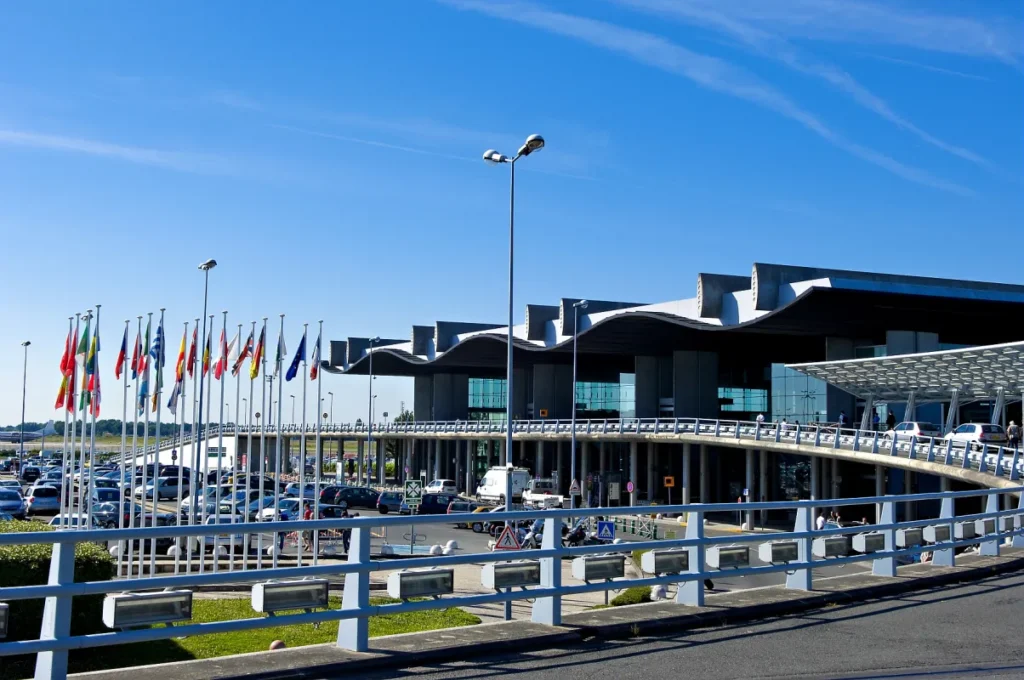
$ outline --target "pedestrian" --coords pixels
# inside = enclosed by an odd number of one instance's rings
[[[823,511],[819,511],[818,517],[817,517],[815,526],[818,531],[823,530],[826,522],[825,517]]]
[[[344,550],[347,555],[349,549],[351,533],[351,529],[342,529],[342,537]],[[351,517],[350,516],[346,507],[343,511],[340,517],[343,519]]]
[[[878,411],[874,410],[873,414],[872,423],[874,431],[878,431],[880,422],[880,417]]]
[[[1009,446],[1015,450],[1018,448],[1021,438],[1021,428],[1012,420],[1011,420],[1007,429],[1007,434],[1009,442]]]
[[[886,419],[887,430],[893,430],[896,424],[896,419],[894,413],[890,410]]]
[[[762,413],[758,413],[758,414],[755,419],[755,423],[756,422],[758,426],[762,425],[764,421],[764,416]]]
[[[844,410],[839,413],[838,423],[840,428],[841,429],[846,427],[848,418]]]
[[[304,531],[302,533],[304,550],[312,550],[313,546],[312,535],[312,531]],[[313,510],[311,506],[307,504],[303,515],[303,520],[313,520]]]

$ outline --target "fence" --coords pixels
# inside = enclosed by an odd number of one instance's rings
[[[234,531],[352,531],[347,562],[249,571],[181,574],[78,583],[74,582],[74,547],[80,542],[209,536],[224,528],[196,525],[134,529],[67,531],[0,535],[0,545],[54,544],[48,585],[0,587],[0,601],[46,598],[39,639],[0,643],[0,656],[37,654],[36,678],[65,678],[68,650],[277,626],[339,621],[338,646],[355,651],[367,651],[369,616],[532,599],[532,620],[549,625],[561,623],[561,597],[633,586],[677,585],[676,603],[703,606],[703,580],[724,573],[743,575],[786,572],[786,588],[813,589],[813,568],[871,560],[875,575],[896,576],[897,559],[931,551],[934,565],[953,565],[956,549],[978,544],[983,555],[997,555],[1008,537],[1014,547],[1024,547],[1024,487],[972,491],[828,500],[829,507],[882,503],[881,521],[876,525],[813,529],[813,511],[822,501],[746,503],[745,510],[797,510],[795,531],[773,535],[769,542],[762,533],[708,538],[704,532],[704,518],[707,513],[735,511],[733,504],[663,506],[662,511],[687,515],[686,538],[567,547],[562,544],[560,527],[564,518],[607,515],[608,509],[542,510],[492,514],[488,519],[495,521],[545,520],[540,549],[390,560],[372,560],[370,533],[409,522],[409,518],[386,516],[237,525]],[[125,593],[144,603],[140,593],[166,591],[163,597],[191,597],[188,587],[246,583],[259,584],[312,585],[304,579],[345,575],[343,608],[209,623],[190,623],[178,610],[177,624],[75,636],[70,636],[71,602],[74,596],[91,595]],[[506,587],[476,595],[453,597],[453,566],[482,563]],[[369,574],[382,570],[401,574],[395,582],[420,584],[400,605],[370,605]],[[940,518],[895,522],[895,503],[941,500]],[[624,579],[625,553],[651,550],[650,577]],[[985,512],[957,516],[954,501],[970,498],[985,499]],[[562,585],[561,559],[570,557],[580,584]],[[416,525],[450,523],[450,516],[417,516]],[[758,552],[769,564],[751,567],[750,543],[759,543]],[[621,508],[614,511],[625,518],[650,513],[650,509]],[[1000,498],[1011,499],[1011,493],[1019,496],[1014,509],[1000,509]]]

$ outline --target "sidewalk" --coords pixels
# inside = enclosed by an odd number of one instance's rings
[[[522,652],[570,645],[592,638],[614,639],[777,616],[973,580],[1024,569],[1024,550],[1004,548],[1002,557],[960,556],[958,567],[939,567],[929,564],[914,564],[901,567],[896,578],[883,578],[861,573],[818,580],[812,592],[773,587],[735,591],[708,595],[705,607],[699,608],[664,602],[564,614],[562,626],[553,627],[518,621],[371,639],[371,651],[365,654],[343,651],[332,645],[320,645],[163,665],[73,675],[88,680],[164,680],[168,675],[180,680],[208,680],[246,677],[267,680],[282,678],[356,677],[373,669],[403,667],[462,660],[472,656],[505,652]]]

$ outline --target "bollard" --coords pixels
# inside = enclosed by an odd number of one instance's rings
[[[368,617],[357,617],[339,621],[337,647],[351,651],[362,652],[368,651]],[[365,611],[369,608],[369,572],[353,572],[345,575],[342,609],[347,610],[359,609]],[[361,565],[371,561],[370,529],[354,528],[352,531],[348,556],[349,564]]]
[[[552,594],[551,596],[537,597],[532,609],[531,618],[532,622],[553,626],[561,626],[561,594]],[[541,558],[541,587],[556,590],[561,589],[561,560],[559,556]],[[561,548],[562,544],[560,528],[561,519],[549,518],[544,520],[544,529],[542,539],[542,549],[547,550]]]

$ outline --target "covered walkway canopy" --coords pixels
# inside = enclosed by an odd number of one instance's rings
[[[823,381],[866,401],[865,422],[874,402],[908,402],[907,412],[911,414],[918,403],[951,402],[946,430],[951,428],[957,405],[964,401],[994,400],[993,421],[998,423],[1007,400],[1016,400],[1024,391],[1024,341],[995,345],[863,359],[832,361],[787,365],[793,369]]]

